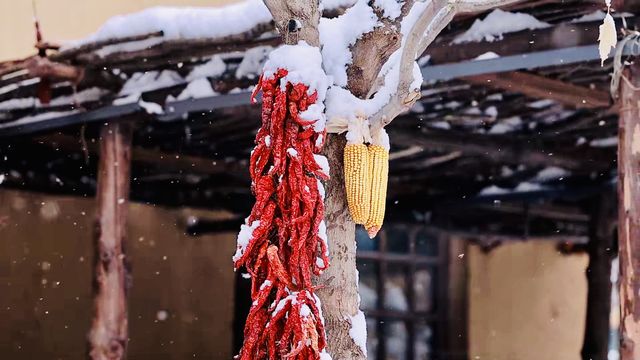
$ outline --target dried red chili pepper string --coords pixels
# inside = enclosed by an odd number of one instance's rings
[[[253,95],[262,90],[262,124],[256,136],[255,148],[250,157],[250,174],[256,202],[239,235],[237,252],[233,259],[235,268],[245,267],[252,280],[252,306],[245,325],[243,348],[238,356],[240,360],[278,359],[317,360],[323,355],[326,344],[325,331],[318,298],[314,294],[312,275],[319,275],[328,265],[328,254],[324,230],[324,206],[320,180],[326,180],[328,176],[317,162],[316,158],[323,145],[326,131],[315,132],[314,121],[303,120],[299,115],[318,100],[317,92],[309,94],[307,85],[286,83],[287,70],[279,69],[273,76],[260,78]]]

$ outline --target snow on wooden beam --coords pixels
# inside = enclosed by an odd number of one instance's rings
[[[128,201],[129,195],[132,127],[126,123],[109,123],[102,128],[101,135],[97,198],[97,215],[94,242],[94,315],[89,336],[89,357],[95,360],[116,360],[126,358],[128,335],[128,318],[127,303],[128,281],[128,260],[125,253],[125,246]]]
[[[450,151],[460,151],[465,155],[481,156],[500,163],[515,164],[522,164],[533,167],[540,166],[558,166],[566,169],[577,170],[589,168],[606,169],[610,167],[611,163],[606,153],[598,149],[570,148],[559,148],[551,143],[546,144],[520,140],[508,136],[494,135],[481,137],[452,131],[434,130],[422,130],[421,136],[404,131],[398,131],[390,128],[389,132],[396,141],[407,142],[429,149],[438,149]]]
[[[604,91],[582,87],[558,80],[552,79],[537,75],[521,72],[506,72],[465,77],[464,80],[474,84],[499,89],[521,93],[530,97],[544,99],[550,99],[575,108],[602,108],[610,106],[610,94]]]
[[[640,85],[640,66],[636,63],[623,73],[624,78],[621,82],[621,99],[619,129],[618,162],[618,204],[618,228],[620,271],[621,337],[621,360],[634,360],[640,358],[640,295],[640,227],[640,94],[637,90]]]
[[[602,21],[587,22],[570,24],[566,23],[542,29],[530,30],[504,34],[502,40],[490,42],[469,42],[458,44],[451,44],[451,38],[442,40],[432,45],[426,52],[430,57],[430,62],[434,64],[456,63],[473,59],[483,54],[492,52],[502,57],[513,55],[538,52],[559,49],[571,48],[597,44],[598,36],[598,28]],[[640,20],[636,17],[626,18],[627,27],[633,28]],[[623,28],[621,19],[616,19],[616,29]]]

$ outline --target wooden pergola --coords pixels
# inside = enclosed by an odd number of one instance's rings
[[[452,40],[469,27],[478,16],[458,18],[444,31],[420,61],[425,79],[420,102],[389,127],[392,144],[388,216],[402,218],[413,212],[432,212],[434,225],[450,228],[488,247],[516,238],[552,238],[586,247],[590,260],[587,274],[589,293],[583,359],[606,358],[611,285],[609,277],[616,246],[620,257],[621,327],[621,353],[624,360],[640,357],[635,343],[640,341],[640,282],[634,272],[640,271],[640,97],[640,66],[628,65],[622,76],[619,101],[612,100],[609,90],[613,66],[610,60],[601,68],[597,52],[598,20],[575,21],[603,7],[599,2],[531,0],[508,6],[506,10],[524,12],[550,24],[547,28],[509,33],[498,41],[452,44]],[[264,23],[245,33],[222,38],[162,41],[162,32],[93,43],[61,52],[56,45],[40,43],[41,55],[0,64],[0,160],[0,173],[8,174],[2,186],[28,190],[96,197],[98,205],[95,240],[95,313],[90,334],[91,351],[111,358],[127,351],[127,291],[126,220],[128,200],[170,205],[229,209],[239,215],[237,220],[207,224],[209,230],[236,228],[252,202],[246,162],[259,121],[259,109],[249,103],[249,94],[268,49],[281,43],[271,23]],[[616,20],[617,29],[634,29],[639,22],[637,1],[613,4],[633,14]],[[101,48],[137,42],[158,39],[157,44],[139,50],[124,50],[100,56]],[[151,85],[125,95],[122,90],[131,79],[142,75],[152,77]],[[215,94],[182,96],[192,81],[206,81]],[[213,61],[221,63],[225,70],[189,78],[194,69],[203,69]],[[535,175],[548,168],[565,169],[566,175],[548,179]],[[638,55],[630,45],[622,51],[629,60]],[[39,104],[43,91],[52,97],[50,105]],[[477,57],[489,52],[500,56],[478,61]],[[326,14],[337,16],[344,9],[327,9]],[[573,223],[558,234],[559,224]],[[64,181],[51,181],[51,174]],[[613,190],[617,182],[617,201]]]

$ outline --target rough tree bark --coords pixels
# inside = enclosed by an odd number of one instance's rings
[[[329,162],[331,174],[331,178],[327,185],[327,197],[325,201],[325,218],[330,249],[330,266],[318,280],[318,285],[323,286],[316,291],[321,300],[326,325],[328,340],[328,351],[333,359],[353,360],[366,358],[360,347],[356,345],[349,333],[351,326],[350,318],[359,312],[359,299],[357,284],[355,229],[355,225],[348,211],[343,172],[343,154],[346,143],[345,136],[332,134],[328,136],[325,152]]]
[[[131,128],[129,124],[121,123],[109,123],[102,128],[101,138],[97,196],[97,214],[94,243],[94,316],[88,338],[89,344],[89,358],[96,360],[113,360],[126,358],[126,352],[128,337],[127,299],[128,281],[128,267],[124,247],[126,232],[126,223],[130,181],[131,135]]]
[[[638,295],[640,291],[640,93],[637,89],[640,85],[640,66],[636,63],[625,70],[621,88],[621,101],[619,127],[618,166],[618,196],[619,200],[618,219],[618,228],[620,271],[621,338],[621,360],[633,360],[640,359],[640,299]]]

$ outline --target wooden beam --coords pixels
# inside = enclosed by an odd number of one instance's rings
[[[587,306],[583,345],[581,353],[583,360],[600,359],[606,359],[609,349],[609,342],[611,302],[611,266],[614,254],[615,202],[611,194],[607,192],[600,195],[592,208],[589,224],[589,240],[587,247],[589,258],[589,263],[586,273],[588,287]]]
[[[640,358],[640,295],[640,230],[640,93],[636,90],[640,85],[640,66],[636,63],[624,71],[621,83],[621,99],[619,129],[618,160],[618,201],[619,211],[618,228],[620,271],[621,335],[621,360],[634,360]]]
[[[537,75],[521,72],[507,72],[464,77],[462,79],[473,84],[520,93],[533,98],[550,99],[571,107],[578,108],[605,108],[611,105],[609,93],[601,90],[591,89],[558,80],[552,79]]]
[[[428,149],[436,149],[450,151],[460,151],[465,155],[471,155],[484,157],[497,163],[516,164],[524,164],[530,166],[559,166],[570,170],[599,169],[609,169],[612,165],[613,157],[606,150],[587,148],[560,148],[550,142],[546,143],[533,138],[528,139],[516,138],[511,136],[466,134],[451,131],[424,129],[419,133],[396,130],[391,127],[389,131],[392,138],[407,144],[418,145]]]
[[[248,172],[246,167],[236,162],[226,162],[222,160],[218,161],[211,159],[195,156],[164,152],[145,148],[137,146],[131,148],[131,157],[133,162],[156,166],[166,172],[178,172],[215,175],[222,174],[228,174],[243,178],[248,178]],[[45,136],[36,138],[37,142],[51,146],[57,150],[63,150],[67,152],[84,152],[88,154],[97,154],[99,149],[95,142],[89,141],[83,144],[81,139],[69,135],[59,134],[49,134]]]
[[[125,123],[109,123],[102,128],[101,134],[97,197],[97,213],[94,243],[94,315],[89,336],[89,357],[94,360],[117,360],[126,358],[126,353],[128,338],[128,324],[127,297],[129,277],[128,262],[125,251],[126,226],[130,179],[131,138],[132,131],[130,125]]]
[[[542,29],[527,30],[514,33],[504,34],[503,40],[491,42],[471,42],[459,44],[452,44],[453,37],[443,37],[436,43],[432,44],[424,55],[430,55],[430,62],[434,64],[455,63],[473,59],[488,52],[493,52],[501,56],[521,54],[571,47],[598,44],[598,28],[602,21],[592,21],[580,23],[566,23]],[[629,28],[633,28],[640,22],[638,17],[631,17],[626,19]],[[622,19],[616,19],[616,29],[623,29]]]
[[[83,68],[61,63],[57,63],[43,57],[32,57],[26,63],[26,67],[29,73],[33,77],[50,78],[58,80],[67,80],[78,84],[82,79],[84,72]]]

